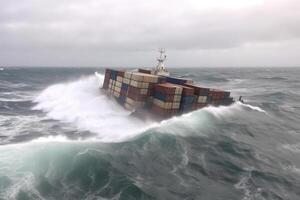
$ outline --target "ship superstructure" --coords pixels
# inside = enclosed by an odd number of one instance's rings
[[[164,76],[169,76],[170,74],[170,73],[166,68],[164,64],[165,61],[167,57],[165,53],[165,49],[160,49],[159,52],[160,52],[160,56],[157,58],[158,64],[155,69],[154,72],[155,75]]]

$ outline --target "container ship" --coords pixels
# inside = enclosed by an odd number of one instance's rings
[[[230,96],[230,92],[218,89],[209,88],[200,86],[192,80],[179,78],[171,76],[164,64],[166,58],[165,49],[160,49],[160,56],[157,58],[158,64],[153,70],[145,69],[127,70],[105,69],[105,76],[102,88],[101,88],[106,94],[117,102],[126,109],[130,111],[135,115],[142,116],[149,116],[158,119],[165,119],[186,113],[209,106],[224,106],[232,104],[235,100]]]

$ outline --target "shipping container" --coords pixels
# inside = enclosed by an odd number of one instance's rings
[[[139,69],[138,71],[124,71],[109,69],[105,69],[105,75],[102,88],[107,91],[107,93],[126,109],[132,111],[132,112],[141,109],[147,109],[148,112],[163,118],[168,118],[180,114],[203,108],[209,105],[217,106],[224,105],[229,105],[233,102],[233,98],[230,96],[230,92],[214,89],[207,88],[195,85],[193,81],[169,76],[159,76],[151,74],[150,70]]]

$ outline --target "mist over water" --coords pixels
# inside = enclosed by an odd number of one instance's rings
[[[102,69],[84,68],[7,68],[0,71],[0,158],[0,199],[240,199],[244,200],[261,199],[300,199],[300,125],[300,89],[300,70],[296,68],[284,69],[177,69],[171,70],[175,76],[190,78],[205,86],[220,88],[232,91],[234,97],[243,96],[247,104],[236,103],[227,107],[210,107],[160,122],[146,121],[130,116],[130,112],[126,111],[99,90],[104,75],[95,76],[94,72],[104,73]]]

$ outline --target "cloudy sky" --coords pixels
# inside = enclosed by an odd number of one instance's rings
[[[256,66],[300,66],[300,0],[294,0],[150,0],[51,0],[0,0],[0,66],[113,66],[117,67],[140,66],[154,66],[158,48],[163,47],[167,49],[168,55],[167,66],[172,67],[181,67]]]

